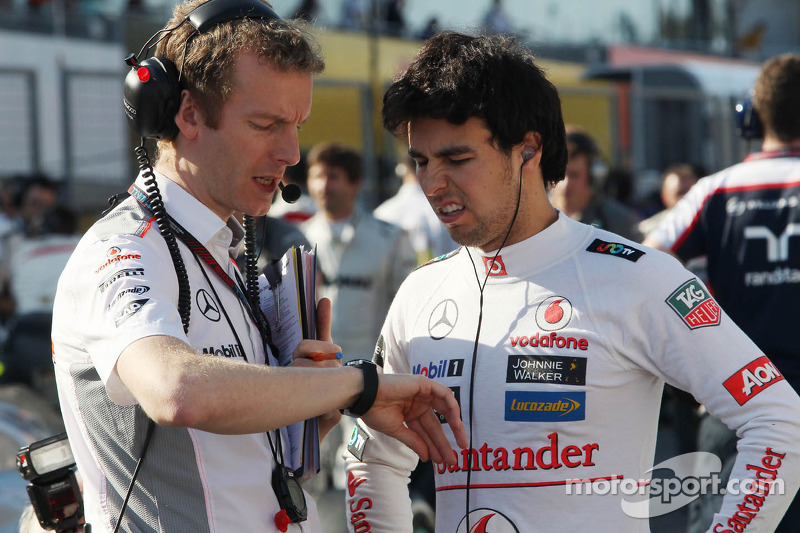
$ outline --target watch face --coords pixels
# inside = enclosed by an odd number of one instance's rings
[[[346,363],[345,362],[345,366],[355,366],[360,367],[366,364],[373,364],[372,361],[365,359],[355,359],[357,360],[352,360]]]

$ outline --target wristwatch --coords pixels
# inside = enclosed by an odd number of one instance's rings
[[[363,373],[363,380],[364,384],[362,393],[349,408],[341,411],[342,413],[356,418],[364,415],[373,405],[377,395],[379,382],[378,377],[377,365],[371,361],[364,359],[357,359],[345,363],[344,366],[353,366],[361,369]]]

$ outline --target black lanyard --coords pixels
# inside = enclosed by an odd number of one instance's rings
[[[264,347],[265,364],[269,365],[269,347],[277,358],[279,353],[276,346],[272,343],[270,327],[259,307],[254,310],[243,289],[243,283],[237,274],[237,281],[233,280],[204,246],[167,213],[168,218],[171,228],[179,239],[186,245],[198,261],[202,259],[225,283],[236,294],[259,331]],[[283,465],[283,455],[280,428],[276,428],[277,451],[267,430],[266,433],[274,459],[277,464]],[[132,184],[127,192],[152,213],[149,203],[149,196],[136,185]],[[247,361],[245,353],[234,327],[224,310],[222,303],[214,290],[212,285],[206,276],[208,282],[218,301],[239,344],[242,355]],[[204,276],[205,272],[199,264]]]
[[[264,343],[265,363],[269,366],[269,351],[267,347],[271,349],[276,358],[280,356],[271,339],[271,329],[259,307],[254,308],[247,296],[241,278],[237,275],[236,281],[230,277],[209,251],[199,241],[168,214],[167,215],[170,225],[174,233],[189,249],[195,257],[201,260],[213,270],[218,276],[236,295],[244,307],[252,321],[260,332],[262,341]],[[140,204],[152,211],[149,205],[149,196],[133,183],[128,191]],[[226,317],[238,341],[238,337],[229,318],[225,312]],[[243,347],[239,343],[243,357],[247,360]],[[222,301],[218,302],[222,307]]]

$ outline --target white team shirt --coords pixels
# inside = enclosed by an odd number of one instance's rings
[[[97,531],[112,531],[136,461],[140,457],[147,420],[132,394],[121,382],[114,367],[121,352],[134,341],[152,335],[169,335],[194,346],[199,356],[222,356],[246,364],[264,364],[265,353],[257,327],[250,320],[240,299],[204,262],[202,267],[184,244],[178,241],[190,281],[192,308],[188,336],[184,333],[177,308],[178,286],[174,267],[152,214],[130,198],[96,224],[83,237],[61,276],[54,305],[53,344],[57,383],[67,432],[83,481],[86,520]],[[123,529],[166,532],[179,531],[277,531],[274,520],[279,508],[271,483],[274,461],[266,434],[221,435],[188,428],[172,428],[157,426],[124,519]],[[233,218],[226,223],[175,183],[158,174],[158,182],[168,213],[208,250],[232,279],[240,275],[230,256],[229,247],[241,240],[243,229]],[[298,525],[291,525],[289,531],[320,531],[314,500],[306,494],[310,519]],[[145,190],[141,175],[136,184]]]
[[[771,494],[759,501],[729,494],[712,524],[716,531],[738,530],[730,524],[752,531],[772,531],[794,495],[800,475],[800,399],[771,363],[720,309],[705,287],[670,256],[573,220],[559,213],[558,221],[527,240],[503,248],[495,263],[490,262],[494,254],[465,248],[413,272],[400,289],[384,325],[375,353],[387,373],[421,373],[451,388],[460,404],[474,460],[470,481],[470,531],[627,532],[649,532],[648,519],[630,517],[623,510],[623,498],[636,502],[637,496],[567,493],[574,480],[647,480],[653,461],[659,408],[664,381],[691,393],[713,413],[739,432],[739,457],[730,478],[749,479],[758,467],[785,479],[786,495]],[[396,532],[410,530],[406,477],[417,462],[412,452],[394,439],[358,427],[346,456],[348,479],[347,503],[352,532]],[[466,532],[467,451],[459,451],[457,467],[436,466],[437,532]],[[482,283],[488,271],[474,379],[470,380],[478,320],[479,285],[474,268]]]

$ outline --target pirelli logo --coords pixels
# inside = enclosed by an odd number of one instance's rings
[[[739,370],[722,384],[734,398],[739,405],[743,405],[752,398],[773,384],[785,379],[767,356],[762,356]]]

